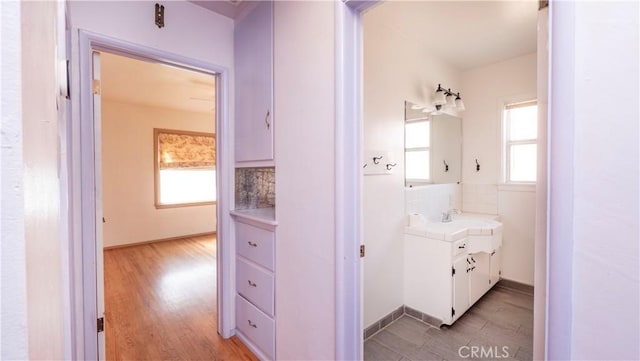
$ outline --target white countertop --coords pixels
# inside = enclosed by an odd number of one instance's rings
[[[453,221],[445,223],[427,219],[418,215],[410,216],[409,224],[405,228],[405,233],[433,239],[448,241],[455,241],[470,236],[491,236],[501,234],[502,230],[502,224],[496,220],[497,215],[465,213],[459,215],[453,215]]]
[[[275,207],[271,207],[267,208],[259,208],[253,209],[233,210],[229,212],[233,216],[250,220],[262,223],[269,225],[276,226],[277,222],[275,218]]]

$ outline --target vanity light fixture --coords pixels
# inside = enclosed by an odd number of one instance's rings
[[[441,84],[438,84],[438,87],[436,91],[434,96],[433,103],[435,107],[438,112],[442,109],[450,109],[460,111],[466,110],[463,103],[459,92],[453,92],[449,87],[448,89],[442,88]]]

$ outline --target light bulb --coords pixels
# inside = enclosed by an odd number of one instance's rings
[[[465,109],[464,103],[463,103],[462,99],[458,96],[455,100],[456,109],[460,111],[464,111]]]

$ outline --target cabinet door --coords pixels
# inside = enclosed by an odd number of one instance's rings
[[[500,277],[501,263],[501,248],[497,248],[491,253],[490,276],[490,280],[491,286],[495,285],[499,281]]]
[[[469,305],[469,282],[468,265],[467,256],[456,258],[453,265],[455,272],[453,276],[453,300],[452,321],[456,319],[468,309]]]
[[[273,161],[274,156],[273,137],[273,111],[272,107],[273,81],[272,71],[273,67],[273,1],[260,1],[251,12],[241,19],[235,24],[234,39],[235,85],[235,152],[236,162]]]
[[[469,300],[471,306],[490,289],[490,280],[489,276],[490,270],[490,253],[478,252],[468,256],[471,262],[470,266],[471,266],[469,274]]]

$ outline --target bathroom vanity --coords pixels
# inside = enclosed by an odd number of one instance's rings
[[[405,305],[439,320],[440,324],[451,325],[483,295],[493,287],[499,280],[502,265],[500,252],[502,244],[502,224],[496,220],[497,216],[474,214],[461,214],[453,217],[453,221],[445,223],[425,220],[421,215],[410,215],[408,223],[405,229],[404,246],[405,257],[404,270],[405,277],[404,293]]]

